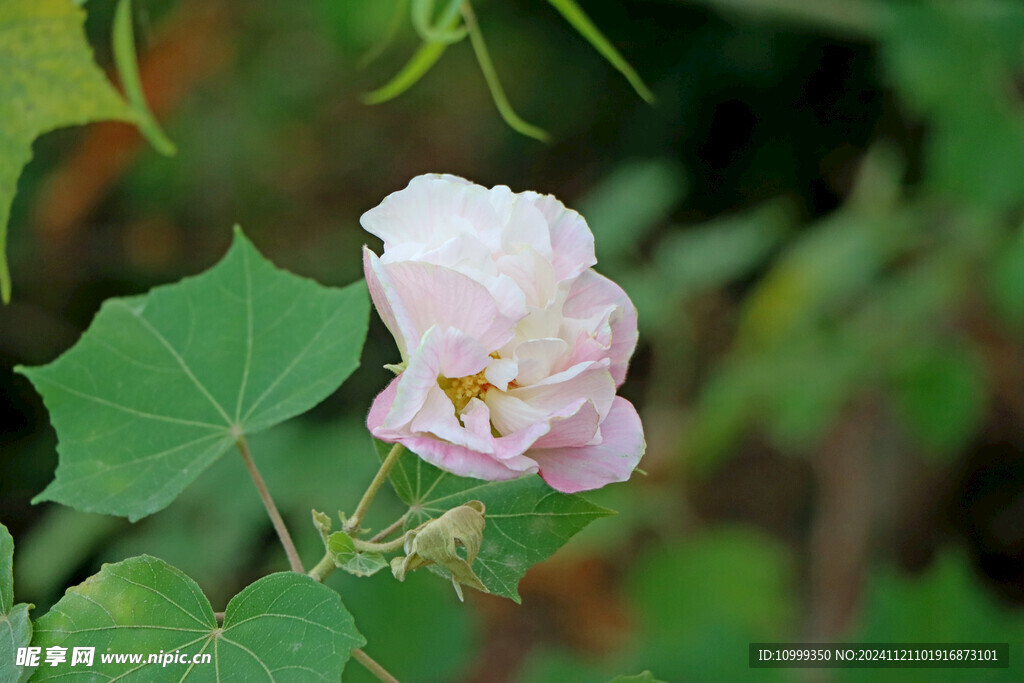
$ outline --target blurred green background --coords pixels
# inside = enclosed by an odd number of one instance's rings
[[[600,271],[624,284],[640,311],[641,342],[622,393],[639,406],[647,434],[646,474],[590,496],[621,514],[597,522],[523,580],[523,606],[473,593],[460,605],[448,585],[425,573],[398,585],[389,577],[331,577],[370,642],[366,650],[404,681],[598,681],[648,668],[662,681],[1024,680],[1024,93],[1024,6],[1012,0],[640,0],[579,2],[652,88],[658,100],[652,108],[544,1],[474,2],[502,83],[519,113],[554,136],[549,146],[518,135],[501,122],[468,44],[453,45],[424,80],[394,101],[371,108],[359,97],[391,78],[418,45],[408,19],[382,57],[361,69],[359,61],[387,35],[396,0],[176,0],[143,0],[135,4],[142,75],[150,102],[180,152],[176,158],[159,157],[128,126],[101,123],[40,138],[13,207],[10,241],[15,301],[0,310],[0,517],[15,535],[16,597],[36,604],[36,616],[101,564],[144,552],[161,557],[197,579],[218,610],[240,587],[286,563],[240,460],[226,456],[166,510],[137,523],[28,501],[50,481],[56,462],[55,437],[40,399],[12,365],[46,363],[71,346],[105,298],[136,293],[209,267],[226,250],[234,222],[278,265],[333,285],[361,277],[359,245],[375,240],[358,228],[358,216],[422,172],[449,172],[486,184],[553,193],[587,218],[596,236]],[[312,414],[252,440],[252,449],[308,563],[319,553],[308,509],[351,508],[377,462],[361,420],[397,355],[388,333],[375,317],[359,372]],[[749,641],[1010,641],[1012,670],[749,670]],[[113,0],[89,0],[88,32],[100,63],[107,66]],[[398,508],[380,502],[368,522],[380,526]],[[345,680],[371,680],[353,663]]]

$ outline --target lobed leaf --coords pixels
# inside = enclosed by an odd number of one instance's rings
[[[28,646],[32,638],[32,624],[27,613],[32,606],[26,603],[14,604],[13,593],[13,554],[14,546],[13,539],[5,526],[0,523],[0,681],[18,681],[24,668],[16,665],[16,656],[18,648]]]
[[[615,512],[591,503],[581,496],[563,494],[552,489],[536,475],[511,481],[495,482],[464,478],[443,471],[406,452],[398,461],[390,475],[391,484],[401,500],[409,506],[411,511],[406,523],[407,530],[471,500],[481,501],[486,507],[486,527],[481,548],[472,568],[487,589],[492,593],[521,602],[516,585],[531,566],[548,558],[590,522]],[[378,454],[383,460],[391,446],[375,440]]]
[[[356,576],[369,577],[389,565],[382,554],[377,553],[357,551],[351,537],[343,531],[338,531],[329,535],[325,540],[326,547],[337,567]]]
[[[366,644],[337,593],[304,575],[288,571],[269,575],[250,585],[229,601],[222,626],[218,624],[210,603],[195,582],[179,570],[156,558],[143,556],[104,566],[101,571],[67,593],[37,624],[33,645],[41,648],[68,647],[68,663],[37,668],[34,681],[66,677],[70,673],[94,674],[97,678],[147,682],[236,680],[271,681],[339,680],[352,649]],[[72,668],[70,653],[74,647],[95,647],[93,666]],[[148,663],[148,655],[162,653],[182,654],[187,663]],[[102,662],[102,654],[143,654],[143,662]],[[211,654],[209,662],[194,662],[196,654]]]
[[[32,157],[32,142],[38,136],[55,128],[106,119],[133,121],[135,114],[124,102],[95,63],[83,30],[85,12],[67,0],[0,0],[0,296],[5,303],[10,300],[11,284],[6,254],[6,238],[10,207],[16,192],[18,176]]]
[[[368,322],[368,300],[363,282],[337,290],[279,270],[262,257],[238,230],[233,244],[223,261],[201,275],[153,289],[147,295],[107,300],[80,341],[54,362],[42,367],[18,368],[42,394],[58,436],[59,463],[55,480],[33,501],[52,500],[83,510],[127,516],[133,521],[164,508],[211,463],[245,435],[264,430],[313,407],[337,388],[356,369]]]

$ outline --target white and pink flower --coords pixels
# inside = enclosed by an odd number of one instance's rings
[[[455,474],[499,481],[538,472],[552,488],[565,492],[587,490],[628,479],[646,449],[641,422],[633,405],[617,395],[637,340],[637,310],[620,287],[591,269],[595,262],[593,235],[583,218],[553,197],[530,192],[514,193],[503,185],[488,189],[450,175],[422,175],[360,218],[364,228],[384,241],[384,253],[380,257],[364,247],[364,270],[374,304],[397,343],[402,356],[401,372],[374,401],[367,422],[372,434],[383,441],[401,443],[425,460]]]

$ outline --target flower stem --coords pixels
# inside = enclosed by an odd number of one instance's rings
[[[330,553],[326,552],[323,558],[315,565],[313,569],[308,572],[308,575],[316,581],[322,583],[326,577],[330,575],[337,567]]]
[[[390,525],[378,533],[369,540],[372,542],[381,542],[396,531],[402,528],[411,511],[407,510],[403,515]]]
[[[253,460],[244,437],[239,437],[236,444],[265,507],[287,556],[292,571],[300,573],[305,572],[300,558],[286,526],[268,490],[264,481]]]
[[[356,551],[361,552],[386,553],[401,549],[405,543],[406,537],[404,534],[403,536],[386,543],[379,543],[368,541],[363,541],[357,538],[352,540]]]
[[[352,516],[346,521],[343,528],[345,532],[353,536],[359,531],[363,519],[375,496],[386,480],[391,470],[396,463],[404,448],[401,443],[396,443],[386,457],[377,473],[364,494]]]
[[[362,650],[357,648],[350,651],[353,657],[380,681],[384,683],[399,683],[397,679]]]

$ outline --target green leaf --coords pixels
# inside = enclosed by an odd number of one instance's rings
[[[655,103],[655,97],[637,73],[593,23],[577,4],[574,0],[549,0],[550,3],[610,64],[624,76],[640,97],[650,104]]]
[[[420,80],[441,57],[448,45],[439,41],[434,43],[425,42],[418,49],[402,69],[389,81],[384,85],[364,95],[361,100],[366,104],[371,105],[384,103],[400,95]]]
[[[11,203],[16,193],[18,176],[32,157],[32,142],[38,136],[56,128],[106,119],[133,120],[133,114],[94,62],[82,28],[85,12],[67,0],[0,0],[0,296],[5,303],[10,300],[11,284],[6,255],[6,233]]]
[[[132,20],[131,0],[120,0],[115,13],[112,40],[113,55],[125,93],[130,104],[135,110],[139,129],[159,153],[172,157],[177,151],[176,146],[166,135],[157,122],[148,105],[143,91],[138,68]]]
[[[371,553],[359,552],[355,549],[353,541],[349,535],[339,530],[329,535],[326,541],[326,547],[337,567],[353,575],[367,577],[388,566],[388,563],[380,553]]]
[[[165,507],[178,493],[242,436],[263,430],[310,409],[337,388],[357,366],[368,322],[368,300],[363,282],[338,290],[280,271],[262,257],[238,230],[226,258],[204,274],[152,290],[144,296],[108,300],[77,344],[53,363],[38,368],[19,368],[42,394],[58,436],[60,460],[55,479],[36,499],[60,502],[82,510],[127,516],[133,521]]]
[[[227,604],[223,626],[219,626],[210,603],[195,582],[179,570],[156,558],[143,556],[104,566],[99,573],[72,589],[37,623],[33,645],[42,648],[57,646],[69,648],[96,647],[94,663],[87,671],[105,679],[133,676],[129,680],[162,681],[213,681],[225,676],[231,680],[339,680],[352,649],[366,644],[337,593],[304,575],[292,572],[270,574],[247,587]],[[162,652],[187,654],[189,663],[101,663],[101,654],[140,653],[145,656]],[[35,681],[67,676],[73,669],[66,665],[39,667]],[[209,663],[192,663],[191,656],[200,653],[212,655]]]
[[[27,613],[32,606],[26,603],[14,604],[13,591],[13,556],[14,546],[13,539],[5,526],[0,523],[0,681],[18,681],[24,667],[16,666],[16,656],[18,648],[28,646],[32,638],[32,624]]]
[[[536,475],[510,481],[492,482],[460,477],[435,468],[410,452],[400,458],[391,473],[390,480],[400,499],[411,508],[405,528],[410,529],[471,500],[481,501],[486,507],[486,526],[482,546],[472,568],[489,592],[521,602],[517,589],[518,581],[531,566],[546,559],[589,523],[614,512],[591,503],[581,496],[563,494],[553,490]],[[390,444],[374,441],[379,456],[382,460],[391,448]]]

